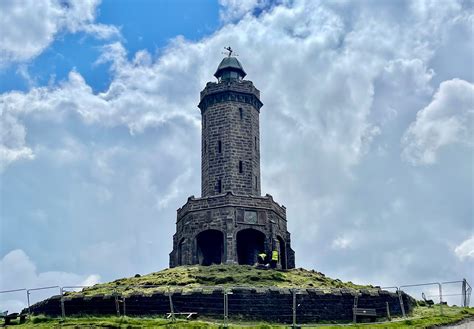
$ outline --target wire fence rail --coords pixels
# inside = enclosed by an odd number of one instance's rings
[[[215,318],[222,317],[223,324],[227,327],[230,317],[239,317],[243,320],[253,320],[262,307],[272,308],[271,303],[281,303],[281,301],[274,301],[262,298],[251,298],[247,295],[240,293],[246,289],[252,290],[265,289],[278,293],[286,292],[284,297],[285,305],[282,311],[275,315],[275,319],[280,322],[289,323],[295,326],[315,319],[314,311],[315,305],[307,297],[308,293],[306,288],[249,287],[241,286],[236,287],[208,286],[202,286],[195,288],[203,293],[198,300],[185,299],[186,292],[183,287],[148,285],[124,285],[113,288],[110,300],[113,306],[108,305],[108,310],[113,309],[116,316],[131,316],[143,314],[144,310],[148,314],[163,314],[174,322],[177,317],[183,316],[190,319],[198,315],[204,304],[207,315],[211,315]],[[430,292],[426,294],[422,292],[423,301],[428,307],[438,303],[440,315],[443,315],[443,305],[448,304],[443,301],[443,297],[461,297],[461,306],[469,308],[472,289],[467,279],[454,281],[422,283],[397,286],[378,287],[371,289],[365,289],[365,293],[369,295],[377,291],[394,290],[398,298],[399,305],[390,304],[386,301],[381,301],[377,304],[372,304],[374,314],[382,314],[391,321],[391,308],[396,307],[403,318],[407,318],[406,310],[408,305],[404,305],[404,295],[417,288],[437,287],[437,293]],[[26,311],[28,315],[32,314],[30,297],[33,292],[54,290],[59,292],[58,298],[60,303],[60,315],[63,319],[69,316],[80,314],[85,311],[80,306],[70,302],[72,292],[79,294],[85,293],[90,286],[46,286],[48,287],[26,288],[0,291],[0,297],[13,293],[25,293],[27,305]],[[136,292],[143,292],[150,294],[160,292],[167,303],[144,305],[140,303],[140,298],[136,297]],[[353,322],[357,321],[356,313],[364,307],[363,303],[358,305],[360,294],[356,293],[354,299],[353,305],[347,308],[347,316],[353,317]],[[328,295],[324,297],[326,303],[341,304],[341,297]],[[461,289],[443,296],[443,289],[455,285],[461,285]],[[437,303],[427,298],[437,298]],[[280,310],[282,305],[272,305]],[[246,318],[242,318],[242,314],[246,314]],[[89,300],[95,296],[88,296]],[[196,313],[189,310],[196,309]]]

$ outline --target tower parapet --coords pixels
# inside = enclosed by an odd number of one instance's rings
[[[201,110],[202,115],[210,105],[217,103],[229,101],[241,102],[253,105],[259,111],[263,104],[260,100],[260,91],[254,86],[252,81],[243,80],[241,81],[231,81],[218,83],[212,82],[208,82],[204,90],[200,94],[201,101],[198,106]]]

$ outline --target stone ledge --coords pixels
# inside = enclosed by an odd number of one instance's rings
[[[208,82],[205,87],[200,93],[200,98],[201,100],[205,97],[212,94],[219,93],[225,91],[235,91],[245,93],[253,94],[260,99],[260,91],[254,86],[252,81],[248,80],[243,80],[241,81],[231,81],[219,83],[213,82]]]
[[[286,220],[286,210],[285,206],[281,206],[276,202],[274,201],[272,196],[268,194],[264,196],[242,195],[235,194],[231,191],[218,195],[197,198],[193,196],[188,197],[187,203],[177,209],[177,223],[188,213],[196,211],[207,210],[225,207],[253,208],[273,211],[285,220]]]

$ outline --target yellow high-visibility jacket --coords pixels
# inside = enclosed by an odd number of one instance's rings
[[[279,258],[278,251],[274,250],[273,252],[272,250],[272,260],[274,261],[278,261]]]

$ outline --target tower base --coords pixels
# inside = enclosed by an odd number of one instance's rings
[[[189,197],[187,203],[177,211],[177,230],[173,238],[173,250],[170,254],[170,267],[184,265],[235,264],[252,265],[256,263],[258,254],[264,252],[271,257],[272,251],[277,250],[279,255],[277,267],[284,269],[295,268],[295,255],[291,247],[290,233],[287,231],[286,208],[277,204],[270,195],[263,196],[236,195],[231,192],[219,195],[200,198]]]

